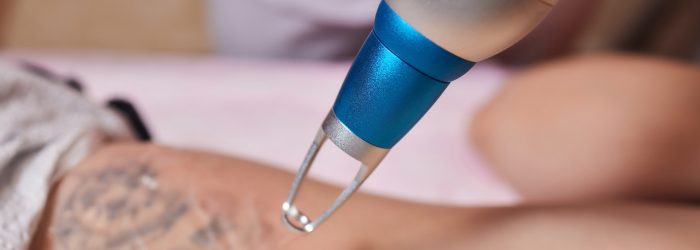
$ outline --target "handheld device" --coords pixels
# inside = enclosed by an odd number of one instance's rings
[[[327,219],[354,193],[380,163],[393,146],[401,140],[430,108],[452,81],[460,77],[470,70],[475,63],[493,56],[527,35],[546,15],[558,0],[384,0],[379,5],[372,30],[356,57],[342,86],[335,102],[322,124],[293,182],[287,198],[282,207],[282,222],[291,229],[307,233],[311,232]],[[300,211],[294,203],[298,191],[316,156],[326,139],[361,163],[359,170],[351,182],[322,214],[313,220]]]

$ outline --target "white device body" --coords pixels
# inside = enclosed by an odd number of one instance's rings
[[[530,32],[549,12],[558,0],[385,0],[392,9],[408,23],[423,35],[444,49],[464,59],[474,62],[479,62],[498,53],[514,44]]]

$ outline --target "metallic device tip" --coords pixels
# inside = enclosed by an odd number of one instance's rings
[[[376,148],[359,139],[355,139],[354,135],[346,133],[337,133],[337,131],[347,130],[341,123],[340,124],[332,111],[327,117],[322,126],[318,131],[294,179],[286,200],[282,205],[282,221],[285,226],[294,231],[305,233],[309,233],[315,230],[318,226],[332,215],[340,206],[344,204],[369,176],[387,153],[389,149]],[[294,202],[300,188],[321,148],[326,140],[330,139],[339,145],[334,139],[339,139],[339,136],[344,136],[350,138],[351,142],[356,141],[358,143],[344,143],[339,146],[342,150],[361,162],[359,170],[349,185],[345,187],[328,208],[325,209],[316,219],[312,220],[295,206]],[[330,137],[325,131],[329,131]]]

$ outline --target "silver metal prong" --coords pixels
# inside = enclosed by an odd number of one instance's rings
[[[351,182],[340,194],[327,209],[323,211],[321,215],[314,220],[312,220],[304,214],[294,205],[294,201],[299,191],[300,187],[319,151],[322,146],[327,139],[326,133],[320,128],[315,138],[294,179],[286,201],[282,204],[282,222],[289,228],[298,232],[309,233],[316,229],[319,225],[332,215],[339,207],[345,203],[352,194],[356,191],[372,172],[376,168],[376,164],[371,166],[362,163],[355,177]]]
[[[319,129],[302,163],[293,181],[292,186],[288,194],[287,200],[283,203],[282,210],[282,221],[288,228],[302,232],[310,232],[314,229],[307,231],[305,228],[310,222],[307,217],[300,212],[293,203],[298,193],[300,187],[319,151],[322,146],[327,139],[325,132],[321,129]],[[290,216],[296,220],[300,225],[297,225],[290,220]]]

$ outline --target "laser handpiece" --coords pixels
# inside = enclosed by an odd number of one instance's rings
[[[282,204],[282,222],[292,230],[310,233],[332,215],[364,182],[395,144],[420,120],[451,82],[465,74],[477,62],[493,56],[518,41],[533,29],[546,15],[558,0],[385,0],[380,3],[375,18],[374,27],[356,57],[346,77],[335,102],[322,124],[293,182],[286,201]],[[361,163],[359,170],[351,182],[322,214],[312,220],[298,209],[294,203],[297,194],[316,156],[326,140],[330,140],[336,146]]]

